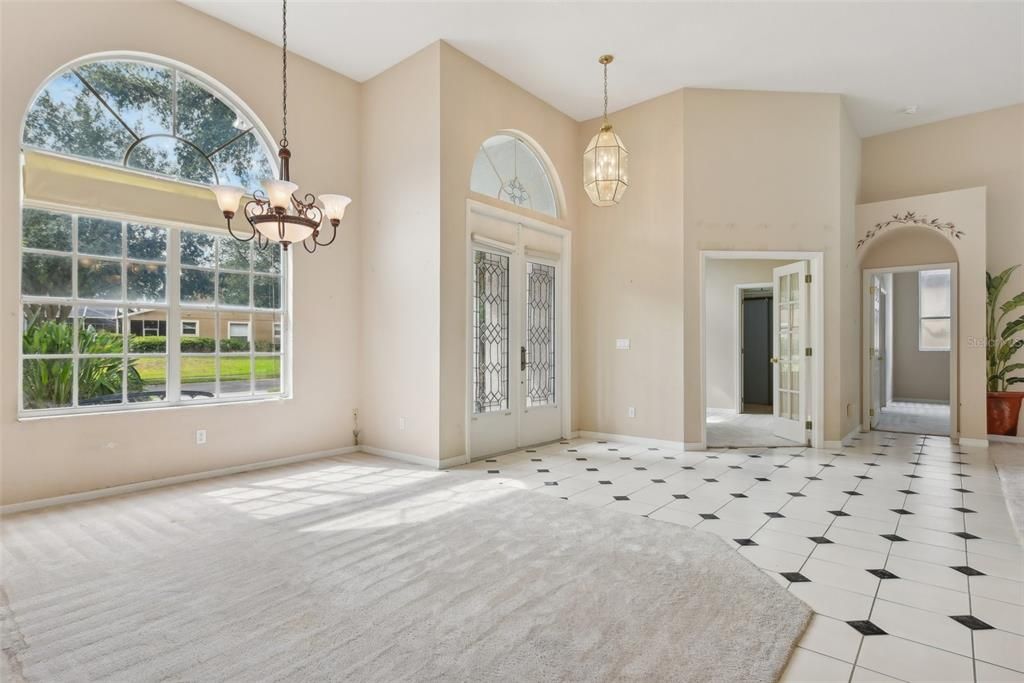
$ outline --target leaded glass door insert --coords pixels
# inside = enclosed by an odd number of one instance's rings
[[[527,407],[552,406],[555,402],[556,379],[555,266],[528,261],[526,277],[527,290],[526,305],[526,387],[525,395]]]
[[[473,357],[472,369],[473,413],[478,414],[505,411],[509,409],[509,286],[510,260],[508,256],[475,249],[473,256]]]

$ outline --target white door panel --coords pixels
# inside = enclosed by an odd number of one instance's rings
[[[809,345],[808,316],[809,300],[806,283],[807,263],[803,261],[773,269],[773,293],[776,310],[773,319],[773,407],[775,435],[799,443],[806,443],[806,432],[809,360],[805,350]]]
[[[557,305],[558,269],[556,262],[527,257],[525,261],[523,315],[521,357],[521,380],[522,414],[520,422],[520,446],[526,446],[555,440],[561,437],[561,411],[558,404],[558,322],[561,315]]]

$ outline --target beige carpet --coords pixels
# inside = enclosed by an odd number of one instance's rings
[[[7,518],[3,530],[3,648],[8,679],[35,681],[499,681],[775,681],[809,618],[808,608],[713,535],[618,512],[588,508],[467,472],[437,473],[359,456],[350,461],[331,459]]]

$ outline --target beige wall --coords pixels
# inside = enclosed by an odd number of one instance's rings
[[[1024,103],[871,137],[864,139],[861,202],[872,202],[974,187],[985,187],[987,204],[987,243],[986,264],[989,271],[998,272],[1014,264],[1024,263]],[[1024,290],[1024,268],[1021,268],[1005,290],[1014,294]],[[984,299],[970,303],[975,306],[984,306]]]
[[[760,283],[773,283],[773,268],[785,265],[790,261],[756,260],[716,260],[709,261],[705,270],[706,326],[707,341],[706,358],[707,407],[712,408],[735,409],[737,404],[736,388],[737,340],[739,335],[737,286]]]
[[[684,260],[682,269],[685,285],[684,321],[685,353],[685,441],[696,442],[705,418],[700,411],[700,285],[700,251],[708,250],[820,251],[824,253],[825,341],[825,440],[839,440],[847,423],[844,381],[849,381],[842,368],[844,344],[860,344],[850,336],[851,326],[843,326],[843,301],[840,295],[844,280],[843,257],[854,248],[841,237],[845,235],[843,213],[852,207],[843,202],[841,163],[844,157],[841,128],[842,104],[838,95],[706,90],[686,90],[684,126]]]
[[[860,429],[860,401],[861,317],[859,313],[861,305],[861,274],[854,257],[856,237],[856,207],[861,179],[861,140],[855,131],[844,107],[840,107],[840,264],[840,302],[842,314],[839,318],[840,334],[840,376],[838,418],[840,426],[837,438],[843,438]]]
[[[892,290],[889,294],[888,302],[893,309],[893,321],[891,358],[893,375],[892,394],[895,400],[908,399],[948,402],[950,397],[949,376],[950,353],[941,351],[921,351],[919,344],[919,296],[917,272],[897,272],[892,275]]]
[[[438,456],[439,335],[440,291],[440,45],[435,43],[364,84],[362,110],[363,126],[361,163],[363,176],[364,230],[360,259],[363,265],[361,314],[344,324],[362,329],[360,376],[362,444],[436,460]],[[398,429],[400,418],[404,418],[405,430]]]
[[[575,404],[579,429],[678,441],[683,441],[683,166],[683,91],[678,91],[614,113],[610,119],[630,152],[630,187],[619,206],[598,209],[583,198],[581,222],[574,245],[575,280],[574,365],[578,380]],[[576,137],[579,155],[600,126],[599,119],[581,123]],[[630,338],[631,350],[616,350],[617,338]],[[628,418],[628,406],[636,407],[636,418]]]
[[[294,400],[263,403],[174,409],[17,422],[18,302],[19,147],[22,119],[34,93],[54,70],[83,55],[113,50],[132,50],[181,61],[223,83],[254,110],[272,132],[279,128],[280,92],[266,81],[279,72],[280,49],[173,1],[138,2],[0,2],[2,101],[0,112],[0,208],[0,310],[6,323],[0,336],[0,443],[2,447],[0,498],[4,504],[341,447],[352,443],[350,410],[357,405],[358,326],[360,201],[358,84],[294,55],[290,61],[290,138],[293,154],[292,174],[305,190],[342,192],[355,198],[336,244],[311,256],[298,249],[294,259]],[[208,430],[209,444],[196,447],[194,433],[199,427]],[[221,224],[215,202],[209,201],[209,222]]]
[[[469,182],[473,162],[481,142],[500,131],[518,131],[534,141],[547,156],[564,189],[565,201],[561,218],[556,220],[502,203],[498,205],[571,230],[577,227],[579,198],[581,194],[581,150],[576,147],[578,123],[445,43],[440,43],[441,220],[440,390],[439,399],[440,422],[439,449],[442,460],[465,455],[466,373],[467,286],[466,239],[466,200],[471,197],[489,203],[497,202],[469,192]],[[567,424],[566,432],[575,428]]]

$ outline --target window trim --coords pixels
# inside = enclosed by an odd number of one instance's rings
[[[227,320],[227,339],[234,339],[239,337],[231,333],[232,326],[239,326],[244,325],[246,329],[246,333],[244,338],[248,343],[253,343],[252,336],[252,321],[251,319],[247,321],[241,321]]]
[[[200,333],[200,321],[197,319],[182,318],[180,322],[181,322],[181,327],[180,336],[184,337],[187,336],[202,336]],[[192,333],[186,333],[184,330],[186,324],[195,324],[195,331]]]
[[[920,270],[916,272],[917,278],[918,309],[917,313],[918,321],[918,351],[923,353],[942,352],[949,353],[952,349],[952,339],[950,339],[950,344],[943,348],[927,347],[922,344],[923,330],[923,323],[927,320],[946,320],[949,324],[951,336],[952,334],[952,309],[948,315],[940,316],[928,316],[922,315],[922,274],[929,272],[945,272],[949,278],[949,283],[947,289],[947,295],[950,300],[950,308],[952,304],[952,271],[945,269],[934,269]]]
[[[180,365],[184,355],[180,349],[182,314],[192,310],[218,310],[216,303],[205,305],[182,305],[179,294],[180,276],[180,230],[200,231],[219,237],[228,235],[223,229],[183,222],[176,222],[22,198],[18,221],[18,258],[17,295],[19,319],[19,333],[17,343],[17,360],[18,370],[16,390],[17,418],[18,422],[59,417],[131,413],[232,404],[276,402],[293,399],[292,314],[292,250],[282,251],[280,309],[255,309],[250,295],[250,307],[236,309],[251,315],[261,311],[277,311],[283,328],[280,353],[259,353],[251,343],[248,355],[253,360],[253,373],[255,369],[255,359],[261,356],[276,356],[280,358],[280,393],[256,393],[254,376],[252,394],[181,400]],[[24,404],[24,360],[36,359],[73,360],[78,357],[77,332],[71,353],[46,355],[24,354],[21,339],[21,319],[25,305],[33,303],[55,303],[72,307],[90,303],[100,306],[129,308],[135,307],[124,301],[84,300],[74,298],[74,284],[77,280],[78,247],[77,242],[77,218],[81,215],[112,220],[124,223],[141,223],[168,229],[167,257],[164,262],[167,274],[165,302],[149,305],[167,311],[167,352],[159,357],[167,359],[167,398],[161,402],[124,403],[119,405],[69,406],[40,409],[25,409]],[[51,212],[73,214],[71,252],[29,249],[30,253],[47,253],[70,257],[72,262],[72,297],[26,295],[22,293],[22,270],[20,260],[23,252],[23,209],[36,209]],[[128,352],[126,335],[124,348],[117,357],[125,358],[146,355]],[[136,259],[128,259],[124,246],[120,263],[126,264]],[[218,350],[214,354],[201,354],[217,358],[224,354]],[[77,403],[77,381],[71,401]],[[126,293],[127,281],[122,280],[122,292]],[[228,353],[235,356],[244,354]]]

